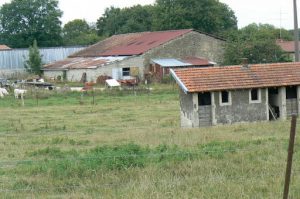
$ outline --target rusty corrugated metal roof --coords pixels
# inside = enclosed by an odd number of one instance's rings
[[[191,65],[196,66],[213,66],[215,63],[208,60],[208,59],[196,57],[187,57],[182,59],[184,60],[184,61],[191,64]]]
[[[95,57],[89,58],[79,57],[71,58],[67,58],[63,60],[54,62],[50,64],[45,65],[43,68],[43,70],[60,70],[79,69],[91,69],[100,67],[106,64],[107,64],[111,63],[115,61],[119,61],[124,59],[128,57],[122,56],[118,56],[120,57]]]
[[[184,87],[186,92],[198,92],[213,91],[226,90],[241,89],[256,88],[275,87],[293,85],[300,85],[300,61],[295,63],[286,63],[264,64],[249,65],[249,67],[244,67],[240,65],[236,66],[212,67],[198,68],[176,69],[171,73],[179,82]]]
[[[176,38],[192,31],[192,29],[186,29],[182,30],[172,30],[168,31],[148,32],[134,33],[115,35],[102,41],[95,44],[81,51],[70,56],[71,57],[86,57],[109,56],[121,56],[140,55],[153,48],[163,44]]]

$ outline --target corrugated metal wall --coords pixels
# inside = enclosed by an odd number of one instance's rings
[[[24,61],[28,59],[28,55],[29,51],[28,49],[12,49],[14,50],[10,50],[0,51],[0,69],[14,69],[12,70],[19,69],[23,69],[24,67]],[[67,47],[47,48],[39,48],[41,56],[42,54],[42,59],[44,64],[50,63],[59,60],[61,60],[74,53],[86,47],[81,46],[77,46],[75,47]]]

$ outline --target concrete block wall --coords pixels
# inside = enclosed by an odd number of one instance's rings
[[[192,127],[194,127],[193,122],[193,94],[189,93],[185,94],[180,88],[179,97],[180,95],[180,113],[181,123],[181,127],[187,128]]]
[[[232,105],[227,105],[221,106],[220,101],[219,92],[213,92],[216,109],[215,107],[215,123],[220,124],[229,124],[237,122],[248,122],[261,121],[268,120],[268,116],[267,101],[267,94],[266,89],[260,89],[261,95],[261,103],[249,103],[249,90],[237,90],[231,91],[231,99]]]

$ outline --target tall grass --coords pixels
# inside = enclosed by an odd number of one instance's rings
[[[289,121],[263,122],[195,129],[180,129],[179,124],[179,106],[177,90],[167,84],[160,87],[156,85],[151,92],[114,91],[98,92],[95,96],[95,105],[91,104],[93,98],[92,93],[87,93],[82,99],[79,93],[44,93],[44,97],[39,99],[38,105],[34,96],[28,95],[24,107],[19,106],[16,100],[11,97],[0,101],[0,181],[1,185],[0,194],[1,198],[106,198],[280,198],[282,194],[286,161],[289,130]],[[300,174],[299,136],[296,136],[296,144],[290,194],[292,198],[300,198]]]

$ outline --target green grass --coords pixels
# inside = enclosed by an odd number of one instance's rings
[[[79,93],[59,93],[42,91],[37,104],[35,94],[29,92],[25,99],[25,107],[11,96],[0,101],[0,198],[144,198],[281,198],[283,189],[290,121],[262,122],[193,129],[180,129],[179,124],[179,113],[178,90],[172,85],[155,85],[154,90],[149,93],[144,89],[135,93],[131,90],[95,92],[95,105],[92,104],[93,96],[91,92],[81,97]],[[297,134],[294,158],[293,172],[290,193],[291,198],[300,198],[300,155],[299,138]]]

